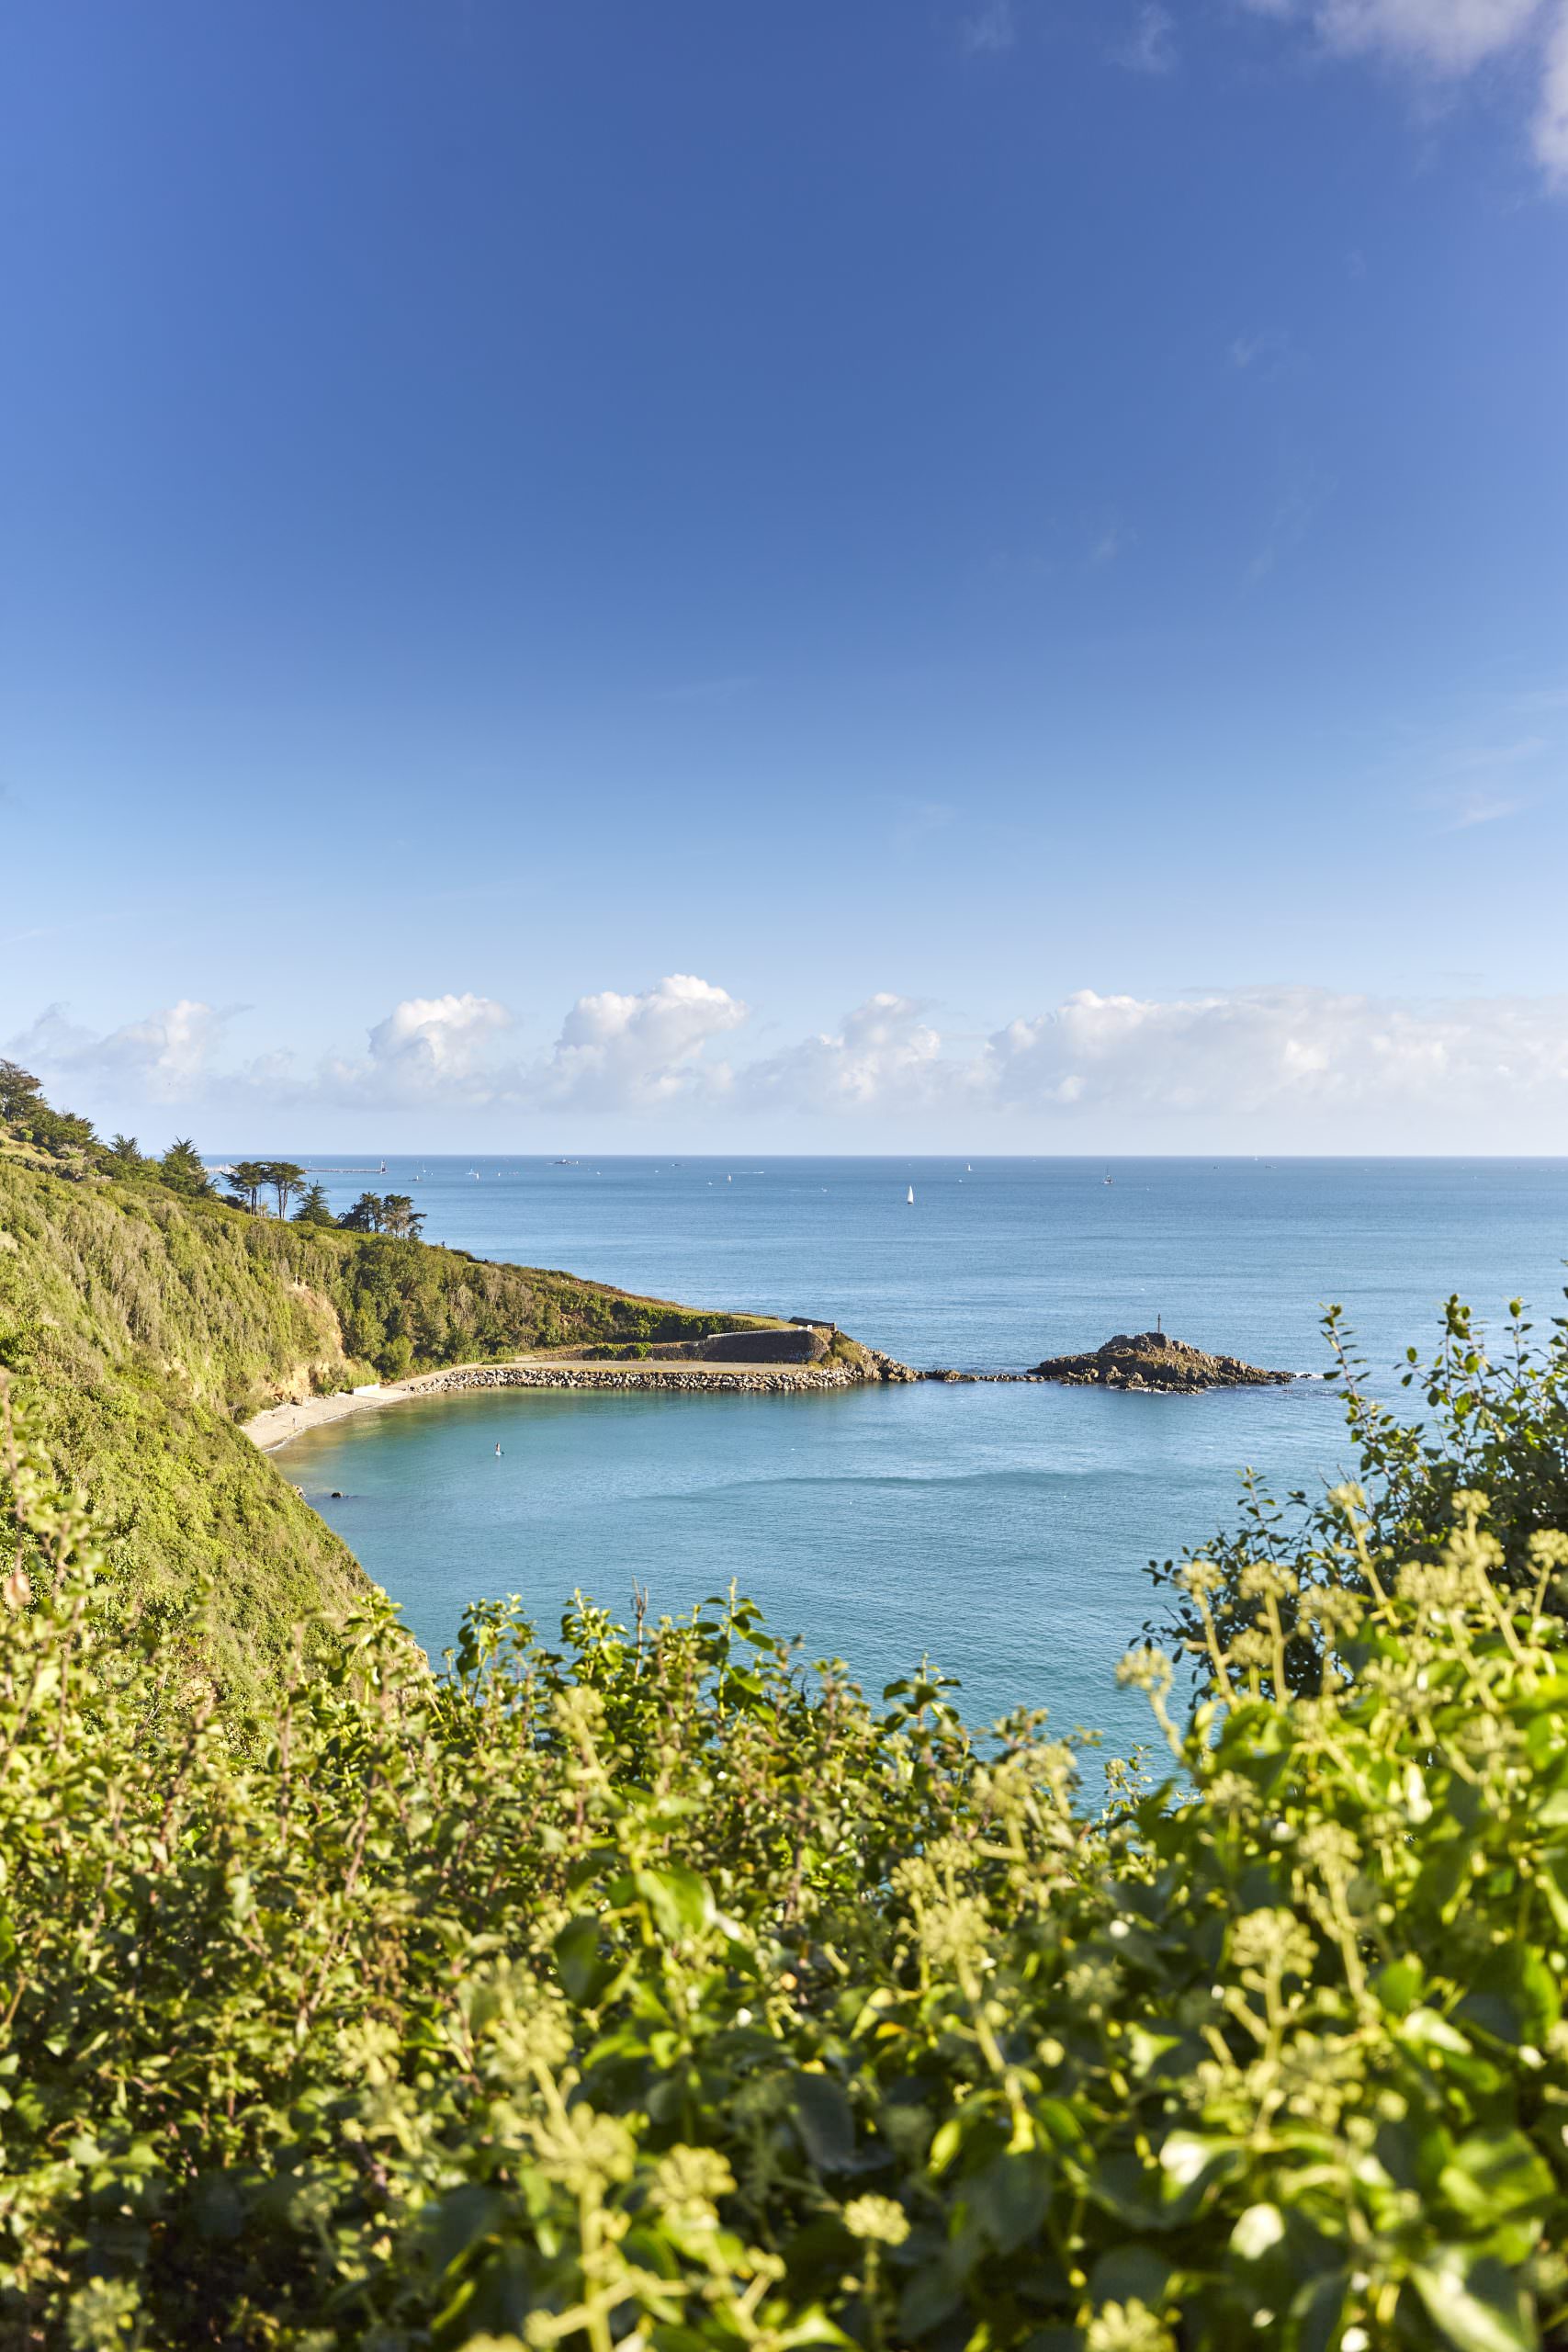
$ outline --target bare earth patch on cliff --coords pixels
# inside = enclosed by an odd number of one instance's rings
[[[1297,1376],[1290,1372],[1258,1368],[1233,1356],[1208,1353],[1159,1332],[1115,1336],[1093,1352],[1047,1359],[1032,1368],[1031,1377],[1070,1385],[1091,1385],[1134,1390],[1189,1393],[1219,1387],[1286,1384]]]

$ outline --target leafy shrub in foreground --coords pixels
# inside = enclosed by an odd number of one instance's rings
[[[1488,1497],[1489,1575],[1508,1592],[1529,1595],[1539,1584],[1535,1536],[1568,1526],[1568,1317],[1553,1318],[1544,1345],[1534,1344],[1520,1300],[1512,1301],[1502,1360],[1489,1358],[1467,1305],[1450,1297],[1438,1350],[1426,1365],[1412,1346],[1401,1385],[1419,1391],[1427,1410],[1421,1419],[1403,1419],[1371,1394],[1337,1307],[1329,1310],[1323,1325],[1344,1395],[1350,1438],[1358,1461],[1361,1543],[1382,1569],[1441,1557],[1453,1532],[1461,1491]],[[1346,1577],[1345,1487],[1290,1495],[1282,1508],[1250,1473],[1239,1523],[1206,1548],[1208,1604],[1227,1642],[1259,1637],[1264,1690],[1275,1689],[1262,1602],[1250,1573],[1259,1558],[1290,1562],[1291,1586],[1275,1598],[1283,1632],[1283,1689],[1315,1690],[1322,1672],[1325,1630],[1313,1596]],[[1212,1684],[1211,1645],[1190,1585],[1191,1556],[1150,1566],[1168,1612],[1145,1630],[1194,1659],[1201,1683]],[[1568,1580],[1552,1577],[1541,1591],[1545,1607],[1568,1616]],[[1372,1589],[1350,1569],[1351,1580],[1364,1598]]]
[[[1339,1498],[1339,1575],[1312,1604],[1330,1637],[1318,1691],[1277,1702],[1289,1571],[1252,1565],[1258,1623],[1238,1650],[1212,1636],[1216,1702],[1173,1724],[1165,1659],[1133,1656],[1171,1750],[1171,1779],[1089,1819],[1074,1806],[1074,1758],[1027,1714],[977,1749],[931,1674],[891,1688],[879,1713],[831,1666],[805,1675],[742,1600],[627,1634],[584,1602],[552,1652],[503,1604],[474,1611],[446,1677],[432,1675],[383,1606],[357,1619],[330,1669],[296,1681],[260,1750],[240,1751],[157,1647],[99,1619],[92,1529],[23,1439],[6,1470],[15,1521],[0,1693],[0,2341],[19,2346],[547,2346],[767,2352],[824,2345],[1165,2352],[1173,2345],[1500,2351],[1564,2339],[1568,2040],[1560,2013],[1568,1911],[1568,1653],[1540,1597],[1568,1542],[1538,1534],[1535,1590],[1506,1601],[1481,1499],[1460,1493],[1443,1555],[1386,1576],[1368,1552],[1355,1496]]]

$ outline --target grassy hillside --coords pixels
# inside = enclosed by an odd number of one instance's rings
[[[15,1142],[0,1151],[0,1363],[19,1374],[58,1472],[88,1490],[118,1590],[159,1613],[171,1634],[189,1628],[203,1579],[214,1579],[211,1626],[201,1650],[222,1687],[244,1703],[273,1679],[297,1621],[323,1610],[334,1615],[366,1589],[354,1559],[234,1425],[262,1405],[412,1369],[502,1357],[538,1345],[685,1338],[744,1327],[750,1318],[693,1312],[557,1273],[494,1264],[418,1242],[276,1222],[138,1178],[119,1181],[86,1166],[69,1172]]]
[[[86,1490],[103,1529],[107,1563],[120,1596],[153,1610],[170,1637],[191,1637],[205,1579],[214,1579],[214,1616],[199,1645],[204,1664],[242,1706],[272,1680],[295,1621],[339,1611],[367,1587],[351,1555],[233,1424],[234,1406],[288,1385],[342,1377],[344,1363],[336,1316],[326,1299],[294,1274],[285,1253],[254,1246],[236,1214],[129,1186],[68,1182],[0,1158],[0,1361],[18,1374],[58,1473]]]

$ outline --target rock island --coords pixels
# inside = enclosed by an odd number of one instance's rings
[[[1094,1351],[1047,1359],[1032,1368],[1030,1377],[1069,1385],[1093,1385],[1122,1389],[1188,1393],[1220,1387],[1286,1384],[1297,1376],[1290,1372],[1259,1368],[1233,1356],[1210,1354],[1156,1330],[1134,1335],[1115,1335]]]

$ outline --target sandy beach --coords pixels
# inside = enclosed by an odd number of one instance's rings
[[[354,1414],[400,1401],[419,1393],[420,1383],[412,1380],[282,1404],[262,1410],[242,1425],[243,1432],[264,1451],[273,1451],[304,1431],[344,1419]]]

